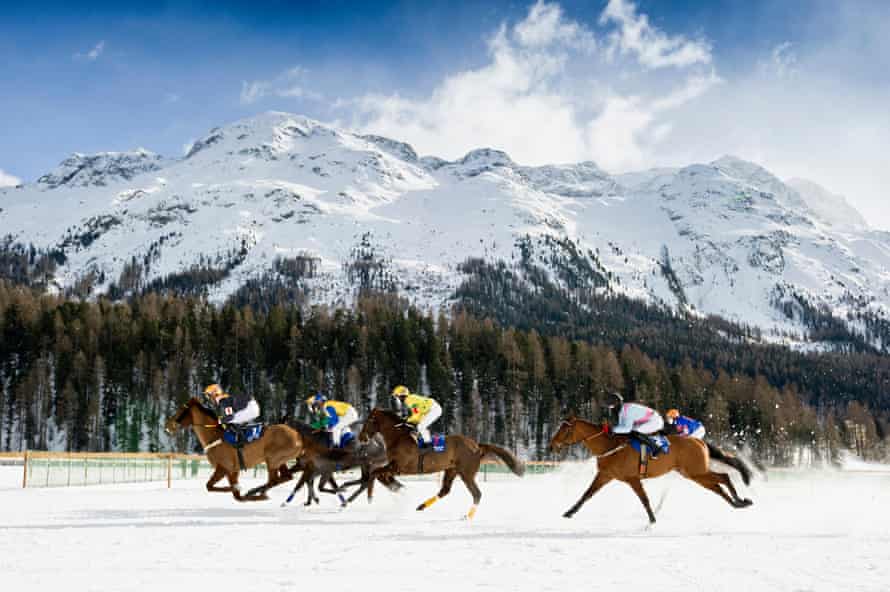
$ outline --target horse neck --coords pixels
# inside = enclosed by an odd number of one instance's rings
[[[398,442],[403,434],[401,430],[399,430],[391,420],[391,419],[384,414],[380,414],[377,419],[379,427],[378,431],[383,437],[387,449],[392,449]]]
[[[579,439],[578,442],[582,442],[593,454],[601,454],[613,447],[609,437],[603,433],[601,427],[583,420],[576,420],[575,429]]]
[[[191,411],[192,424],[191,425],[192,429],[202,446],[205,447],[220,437],[220,429],[216,424],[217,422],[215,418],[210,418],[193,407]],[[214,427],[206,427],[211,425]]]

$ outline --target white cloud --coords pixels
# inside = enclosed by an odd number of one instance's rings
[[[308,72],[304,67],[296,66],[286,70],[271,80],[242,81],[242,88],[240,94],[240,102],[245,105],[252,104],[266,97],[292,98],[318,101],[322,99],[322,95],[306,88],[301,82]]]
[[[22,183],[21,179],[7,173],[0,169],[0,188],[5,187],[13,187]]]
[[[558,42],[588,50],[595,50],[596,44],[594,34],[577,23],[565,19],[560,6],[556,4],[547,4],[543,0],[539,0],[530,10],[528,17],[517,25],[514,30],[516,41],[524,47],[542,47]]]
[[[105,47],[105,40],[100,40],[94,47],[85,53],[75,53],[73,57],[78,60],[93,61],[97,60],[101,56],[104,51]]]
[[[647,15],[638,13],[636,5],[629,0],[610,0],[599,19],[601,24],[615,24],[619,28],[610,35],[610,53],[618,52],[622,54],[635,54],[640,64],[649,68],[659,68],[669,66],[683,67],[700,63],[709,64],[712,60],[710,43],[703,40],[692,41],[681,35],[670,36],[650,25]]]
[[[487,62],[478,68],[457,72],[445,77],[427,97],[411,98],[400,95],[369,94],[338,106],[352,108],[356,127],[408,141],[423,153],[455,158],[476,147],[488,146],[505,150],[520,163],[533,164],[594,160],[605,166],[620,168],[643,165],[652,145],[666,141],[672,127],[667,119],[672,111],[701,96],[720,80],[711,67],[693,66],[702,59],[691,60],[682,44],[648,25],[644,15],[630,14],[645,25],[644,41],[658,48],[644,51],[647,60],[671,61],[676,67],[671,74],[648,78],[649,66],[613,55],[610,62],[605,52],[597,52],[596,33],[585,25],[567,18],[559,6],[539,1],[532,6],[524,19],[512,26],[504,23],[489,40]],[[613,20],[607,19],[601,23],[608,34]]]
[[[760,67],[763,73],[781,78],[791,78],[797,75],[798,71],[797,66],[797,57],[796,53],[793,49],[793,43],[788,40],[774,47],[771,52],[768,58],[760,61]]]

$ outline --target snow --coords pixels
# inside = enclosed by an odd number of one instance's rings
[[[417,589],[425,592],[495,590],[553,590],[654,588],[719,591],[879,591],[890,587],[890,517],[885,508],[890,472],[789,471],[772,473],[746,491],[756,502],[748,510],[733,510],[715,496],[674,475],[645,483],[654,503],[664,497],[657,526],[648,529],[642,508],[627,486],[611,483],[570,521],[560,516],[591,481],[593,463],[567,466],[556,473],[518,478],[504,475],[480,484],[484,497],[474,522],[457,520],[471,500],[459,481],[449,496],[421,514],[413,508],[437,489],[436,481],[409,481],[403,494],[379,491],[372,506],[362,500],[341,513],[327,496],[320,507],[278,507],[286,489],[273,490],[273,502],[240,505],[225,494],[207,494],[198,481],[176,482],[170,491],[161,484],[104,486],[38,490],[14,489],[20,468],[0,466],[0,570],[4,590],[27,591],[41,589],[138,591],[165,589],[182,590],[212,586],[261,590],[322,589],[360,586],[364,590]]]
[[[277,253],[300,252],[319,258],[320,277],[308,283],[313,300],[328,303],[349,302],[356,290],[347,277],[346,266],[357,248],[370,245],[404,295],[425,309],[447,305],[463,278],[457,267],[470,256],[509,262],[518,260],[517,240],[526,235],[574,240],[581,253],[598,250],[602,265],[613,274],[610,289],[650,301],[679,305],[660,269],[661,253],[666,249],[689,304],[700,314],[717,314],[779,334],[803,334],[798,320],[788,319],[772,305],[777,287],[829,306],[841,320],[865,307],[872,312],[890,312],[890,233],[871,231],[847,202],[818,187],[798,180],[785,183],[758,165],[732,157],[682,167],[611,175],[592,162],[534,167],[521,166],[500,150],[481,148],[452,163],[429,155],[419,159],[411,146],[385,137],[357,135],[295,114],[269,112],[209,131],[183,158],[167,158],[144,151],[74,155],[37,183],[0,191],[0,226],[16,240],[43,248],[63,248],[68,259],[56,277],[64,289],[89,272],[105,272],[104,291],[133,257],[142,262],[153,247],[146,282],[188,269],[200,260],[247,248],[247,253],[228,279],[211,288],[211,298],[220,302],[245,282],[269,270]]]

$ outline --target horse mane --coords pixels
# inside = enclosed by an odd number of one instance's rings
[[[206,407],[198,398],[192,397],[182,405],[174,417],[174,421],[181,423],[185,417],[185,416],[193,407],[197,407],[205,414],[215,419],[217,418],[216,412]]]
[[[381,408],[378,407],[373,410],[373,412],[380,414],[393,420],[397,422],[402,421],[402,417],[396,413],[396,412]]]

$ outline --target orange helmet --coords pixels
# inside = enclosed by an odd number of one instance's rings
[[[667,411],[665,415],[667,419],[671,420],[675,420],[679,417],[680,413],[677,409],[671,409]]]
[[[215,399],[225,393],[219,384],[214,383],[206,387],[204,391],[204,395],[209,398]]]

